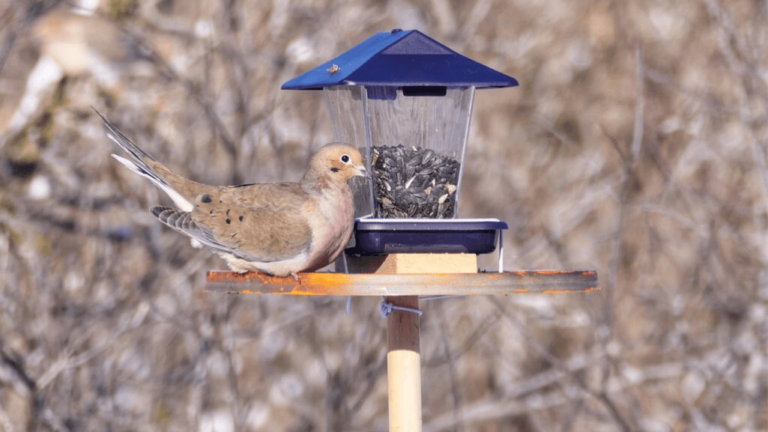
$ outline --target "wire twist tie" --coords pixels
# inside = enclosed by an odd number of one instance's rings
[[[397,310],[405,312],[413,313],[419,316],[423,314],[423,310],[406,307],[398,306],[386,301],[386,299],[382,296],[382,301],[380,305],[380,310],[382,317],[386,317],[390,315],[394,311],[392,310]]]

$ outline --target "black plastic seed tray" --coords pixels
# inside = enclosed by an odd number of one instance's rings
[[[493,252],[496,248],[497,232],[508,228],[507,223],[497,219],[452,219],[448,220],[406,219],[356,219],[354,235],[356,245],[346,250],[347,254],[360,255],[375,255],[397,253],[466,253],[483,254]]]

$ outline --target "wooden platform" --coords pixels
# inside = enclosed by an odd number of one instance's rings
[[[589,292],[598,289],[597,273],[591,270],[571,271],[540,271],[513,271],[501,273],[449,273],[427,274],[355,274],[333,273],[300,273],[298,281],[292,277],[275,277],[260,273],[252,272],[241,274],[225,271],[212,271],[207,273],[207,290],[235,294],[273,294],[296,295],[337,296],[398,296],[415,295],[420,296],[443,295],[500,295],[526,293],[543,293],[547,294]]]

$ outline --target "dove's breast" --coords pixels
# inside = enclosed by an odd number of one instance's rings
[[[346,245],[352,232],[354,224],[354,211],[352,198],[349,188],[345,186],[340,188],[327,190],[313,203],[318,207],[308,219],[313,235],[312,247],[309,258],[311,263],[309,271],[315,270],[329,264],[338,257]]]

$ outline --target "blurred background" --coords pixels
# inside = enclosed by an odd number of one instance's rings
[[[280,92],[280,84],[360,43],[375,32],[416,28],[459,52],[520,80],[519,88],[477,92],[460,207],[461,217],[498,217],[511,225],[505,236],[506,269],[597,269],[602,290],[587,294],[461,298],[425,303],[422,324],[424,431],[768,431],[768,2],[753,0],[622,1],[608,0],[409,0],[347,2],[336,0],[142,0],[0,0],[0,431],[387,431],[385,323],[377,311],[378,299],[355,299],[352,316],[344,314],[344,299],[229,296],[204,291],[205,271],[226,268],[223,261],[157,222],[146,208],[169,202],[158,190],[108,157],[115,149],[90,107],[100,110],[143,148],[180,174],[212,185],[299,180],[310,154],[332,138],[321,92]],[[493,267],[493,257],[482,257],[483,266]]]

